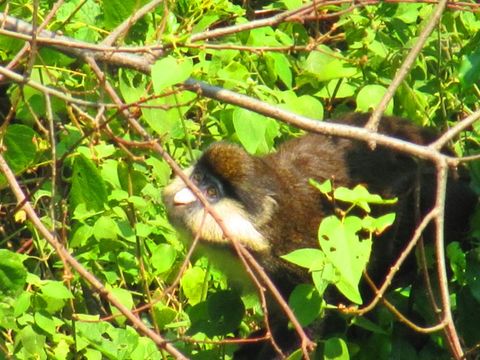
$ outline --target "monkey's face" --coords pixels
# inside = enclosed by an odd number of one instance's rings
[[[263,210],[265,202],[260,195],[251,202],[252,194],[248,194],[251,162],[255,160],[238,147],[223,143],[214,145],[205,152],[196,165],[185,170],[186,174],[198,188],[219,216],[224,226],[236,241],[252,250],[260,252],[268,250],[270,244],[261,233],[258,218],[251,209],[259,207]],[[170,219],[175,226],[181,230],[186,230],[191,237],[199,236],[202,241],[218,243],[224,243],[228,242],[216,220],[208,213],[192,191],[188,188],[180,178],[176,177],[164,190],[163,197]],[[235,168],[236,165],[241,167]]]

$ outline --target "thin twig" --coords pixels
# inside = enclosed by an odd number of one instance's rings
[[[448,280],[445,259],[444,236],[444,226],[445,202],[448,174],[448,164],[444,161],[439,160],[436,164],[437,174],[437,183],[435,208],[437,211],[435,218],[435,243],[436,267],[438,274],[438,281],[444,319],[445,325],[444,331],[453,356],[458,360],[463,357],[463,350],[453,320],[450,304],[450,296],[448,286]]]
[[[368,274],[365,273],[365,278],[368,284],[372,289],[375,293],[377,297],[379,297],[382,303],[402,322],[413,330],[420,333],[428,334],[440,331],[445,327],[445,323],[441,322],[435,325],[428,327],[423,327],[416,324],[410,320],[404,315],[392,304],[382,295],[380,291],[375,284]]]
[[[388,104],[393,97],[396,90],[408,74],[414,62],[424,46],[428,38],[438,23],[442,15],[448,0],[440,0],[435,8],[431,17],[419,36],[415,44],[412,48],[400,67],[397,71],[394,78],[388,88],[385,94],[378,105],[377,105],[365,127],[375,131],[377,130],[380,119]],[[371,147],[374,143],[373,141],[370,143]]]
[[[146,4],[139,9],[134,11],[132,15],[124,21],[105,38],[101,43],[103,45],[111,45],[115,43],[119,37],[125,34],[131,26],[144,16],[161,4],[164,0],[153,0]],[[155,55],[160,57],[161,53]]]

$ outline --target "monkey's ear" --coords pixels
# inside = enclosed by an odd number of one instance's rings
[[[278,204],[276,200],[271,196],[267,195],[262,200],[261,208],[261,212],[258,214],[256,216],[255,222],[257,226],[261,226],[267,223],[272,220],[276,211],[278,208]]]

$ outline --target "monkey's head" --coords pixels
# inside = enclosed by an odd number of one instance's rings
[[[268,251],[270,246],[268,240],[262,232],[262,228],[272,217],[276,207],[274,182],[261,158],[252,157],[238,146],[220,142],[209,147],[195,165],[185,170],[186,174],[199,189],[222,220],[224,226],[237,241],[251,250],[258,252]],[[170,220],[179,230],[186,230],[191,237],[199,236],[202,241],[220,244],[228,242],[216,220],[208,213],[192,191],[185,184],[181,178],[177,177],[164,189],[163,196]]]

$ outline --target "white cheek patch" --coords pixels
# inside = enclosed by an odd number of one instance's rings
[[[193,203],[198,200],[197,199],[196,197],[193,193],[189,188],[185,187],[186,188],[182,189],[175,194],[173,198],[173,204],[176,205],[185,205]]]
[[[263,251],[268,250],[269,244],[265,239],[255,228],[245,212],[237,202],[227,199],[222,199],[217,204],[212,205],[221,218],[227,230],[234,238],[237,241],[249,249],[256,251]],[[210,214],[206,214],[204,208],[192,214],[186,221],[186,224],[191,230],[194,236],[199,233],[201,240],[219,243],[227,243],[228,241],[224,236],[223,232],[220,227]]]

